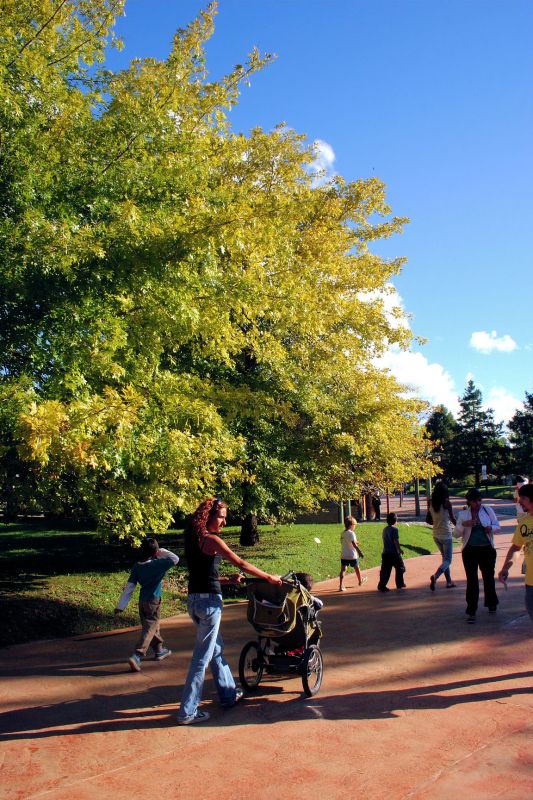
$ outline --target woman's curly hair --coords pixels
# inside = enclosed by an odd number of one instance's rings
[[[208,521],[214,516],[220,508],[227,508],[227,504],[219,499],[217,498],[208,498],[200,504],[194,513],[190,521],[190,529],[194,531],[199,536],[206,534]]]

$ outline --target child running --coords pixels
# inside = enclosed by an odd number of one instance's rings
[[[141,661],[151,646],[156,661],[161,661],[171,654],[171,650],[165,647],[160,632],[160,615],[163,577],[170,568],[178,563],[179,557],[170,551],[159,547],[157,540],[151,537],[143,540],[140,549],[141,560],[134,565],[130,575],[115,609],[115,613],[121,613],[126,608],[137,583],[141,584],[138,606],[142,630],[134,652],[128,660],[131,671],[141,672]]]
[[[401,549],[399,541],[399,532],[396,526],[397,519],[396,514],[391,512],[386,516],[387,524],[382,533],[383,543],[382,561],[378,586],[378,590],[382,592],[386,592],[390,591],[387,586],[393,566],[395,569],[395,574],[396,588],[401,589],[406,588],[403,577],[405,569],[402,558],[403,552]]]
[[[339,577],[339,591],[346,591],[344,584],[344,577],[348,566],[354,569],[358,582],[359,587],[368,580],[366,577],[362,577],[359,567],[359,558],[365,558],[358,544],[355,529],[357,522],[355,518],[348,515],[345,519],[345,529],[342,533],[340,538],[342,547],[341,552],[341,567]]]

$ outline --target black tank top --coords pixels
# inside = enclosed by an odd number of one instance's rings
[[[201,550],[197,534],[193,531],[187,531],[185,535],[185,553],[187,560],[189,574],[188,587],[189,594],[194,593],[212,593],[221,594],[221,587],[219,577],[219,567],[221,560],[220,555],[208,555]]]

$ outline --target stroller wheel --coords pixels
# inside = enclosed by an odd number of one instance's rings
[[[315,645],[311,645],[304,654],[302,668],[302,681],[305,694],[310,697],[318,693],[322,682],[323,670],[323,660],[321,651],[319,647]]]
[[[240,655],[238,668],[240,682],[243,688],[250,690],[256,688],[260,682],[263,674],[264,664],[261,651],[256,641],[249,641],[243,648]]]

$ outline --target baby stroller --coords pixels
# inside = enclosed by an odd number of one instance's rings
[[[312,597],[294,573],[290,572],[282,578],[282,585],[278,586],[261,579],[248,579],[247,584],[248,606],[247,619],[259,635],[257,641],[249,641],[242,649],[239,660],[239,675],[241,684],[245,690],[253,690],[259,685],[264,673],[277,675],[296,674],[301,676],[304,691],[307,696],[314,696],[320,689],[323,673],[323,660],[319,642],[322,635],[321,624],[318,620]]]

